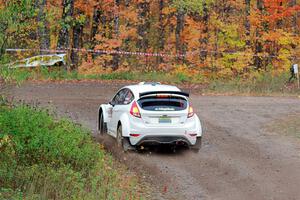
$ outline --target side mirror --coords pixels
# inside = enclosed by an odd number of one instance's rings
[[[116,105],[111,101],[110,100],[109,104],[114,107]]]

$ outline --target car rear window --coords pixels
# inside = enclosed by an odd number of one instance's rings
[[[138,102],[139,105],[142,109],[152,111],[176,111],[185,110],[187,107],[187,100],[183,98],[179,97],[168,97],[170,96],[164,97],[155,96],[153,97],[149,97],[141,98]]]

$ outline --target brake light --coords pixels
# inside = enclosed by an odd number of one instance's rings
[[[141,135],[139,134],[130,134],[130,136],[135,137],[139,137]]]
[[[189,106],[188,111],[188,118],[193,117],[191,116],[195,116],[194,115],[193,107],[191,106]]]
[[[141,115],[138,107],[135,101],[134,101],[132,105],[130,110],[130,114],[135,117],[141,118]]]
[[[170,97],[170,95],[164,94],[157,94],[156,97],[159,98],[166,98]]]

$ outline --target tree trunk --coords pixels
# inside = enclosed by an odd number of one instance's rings
[[[296,12],[292,17],[292,24],[293,30],[295,34],[299,34],[299,29],[297,24],[298,18],[298,12]],[[297,5],[297,0],[291,0],[290,2],[290,6],[293,7]]]
[[[45,0],[36,0],[36,4],[38,7],[38,14],[37,18],[38,26],[37,34],[39,41],[39,48],[42,49],[49,49],[50,45],[50,35],[49,24],[46,18],[45,7],[47,3],[47,1]],[[40,54],[44,54],[48,52],[42,51],[40,51]]]
[[[176,53],[179,54],[184,54],[184,44],[182,44],[181,39],[181,34],[184,27],[184,12],[183,10],[179,10],[176,15],[176,27],[175,31],[176,45]],[[182,60],[183,58],[178,57],[178,60]]]
[[[204,0],[203,3],[203,15],[202,19],[204,24],[203,35],[202,39],[200,41],[200,59],[203,64],[207,58],[207,57],[208,51],[207,53],[208,47],[208,32],[209,26],[208,28],[209,16],[209,12],[207,4]]]
[[[74,26],[73,31],[73,35],[72,37],[73,41],[73,45],[72,43],[73,48],[78,49],[82,48],[82,43],[83,29],[83,25],[79,23],[78,23]],[[75,51],[71,51],[71,58],[73,66],[72,69],[74,69],[77,65],[78,67],[79,59],[79,51],[73,50]]]
[[[118,39],[119,33],[119,12],[120,0],[115,0],[115,6],[117,10],[117,11],[114,12],[114,34],[113,34],[115,38],[113,39]],[[118,54],[114,54],[116,55],[113,55],[112,65],[113,69],[114,70],[118,69],[119,65],[120,55]],[[119,47],[114,50],[117,50],[118,52],[119,49]]]
[[[99,25],[101,21],[102,12],[99,8],[95,7],[94,10],[93,14],[93,18],[91,32],[90,37],[91,43],[94,48],[95,45],[95,37],[98,32]]]
[[[150,6],[148,2],[143,2],[138,4],[139,16],[140,19],[138,27],[138,32],[139,38],[137,44],[137,48],[141,51],[147,51],[149,44],[148,37],[147,39],[147,34],[149,31],[150,25],[149,18]]]
[[[163,11],[162,13],[164,6],[164,2],[163,0],[159,0],[159,28],[158,32],[159,30],[158,46],[158,50],[159,52],[163,52],[165,43],[165,36],[164,31],[165,33],[165,28],[163,22]],[[163,58],[161,57],[157,57],[157,64],[159,64],[163,62]]]
[[[64,48],[68,48],[70,44],[69,42],[70,34],[70,29],[72,25],[72,21],[71,20],[73,15],[74,9],[74,0],[63,0],[63,10],[62,17],[63,25],[60,31],[59,35],[57,48],[60,49]]]
[[[258,29],[256,31],[256,35],[255,50],[254,65],[256,69],[261,69],[262,67],[262,58],[257,55],[257,54],[262,52],[263,48],[261,41],[259,41],[260,35],[261,37],[260,31],[262,30]],[[257,0],[257,8],[262,14],[263,10],[263,0]]]
[[[245,0],[246,7],[245,8],[245,25],[246,41],[246,45],[249,46],[250,46],[250,23],[249,19],[250,13],[250,0]]]
[[[137,44],[137,48],[138,50],[143,52],[147,52],[149,47],[149,43],[148,34],[150,30],[150,8],[150,4],[147,0],[137,4],[138,9],[138,13],[139,19],[137,30],[138,36]],[[148,61],[149,61],[147,57],[145,57],[144,61],[146,68],[147,70],[148,68]]]

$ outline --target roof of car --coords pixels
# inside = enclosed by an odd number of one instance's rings
[[[158,83],[141,83],[139,84],[126,86],[125,88],[129,88],[134,94],[139,95],[141,93],[155,91],[181,91],[178,87],[170,85],[166,85]]]

